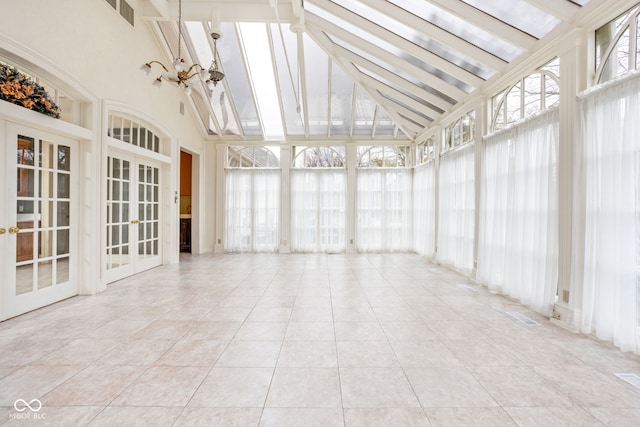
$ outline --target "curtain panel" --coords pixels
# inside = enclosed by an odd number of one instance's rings
[[[519,300],[536,311],[545,315],[551,315],[556,296],[558,263],[558,195],[557,164],[559,133],[559,115],[557,108],[496,134],[484,138],[484,158],[481,181],[477,278],[491,289]]]
[[[475,143],[469,143],[464,146],[444,154],[440,160],[438,224],[437,260],[469,273],[474,267],[473,250],[475,226],[474,222],[475,202]]]
[[[374,168],[368,169],[362,168],[357,171],[356,236],[356,249],[363,252],[374,251],[390,252],[395,251],[411,251],[413,244],[411,213],[412,209],[412,169],[378,169]]]
[[[414,231],[414,249],[419,255],[430,257],[434,255],[435,249],[435,161],[429,161],[429,162],[418,166],[414,169],[413,182],[413,209]]]
[[[280,200],[281,171],[269,169],[228,169],[226,175],[225,237],[224,246],[226,252],[276,252],[279,246]]]
[[[291,169],[291,250],[297,252],[343,252],[345,248],[346,202],[346,171],[342,169],[335,170],[317,169]]]
[[[577,148],[575,209],[585,211],[584,237],[582,301],[574,301],[579,293],[579,283],[573,283],[571,294],[571,304],[581,312],[581,318],[574,320],[584,333],[595,333],[599,338],[611,341],[623,351],[640,352],[640,106],[640,77],[636,74],[627,79],[612,82],[599,89],[581,96],[579,104],[582,138]],[[573,246],[579,251],[582,247],[577,240]],[[579,239],[579,233],[574,233],[574,239]],[[575,259],[582,258],[576,254]]]

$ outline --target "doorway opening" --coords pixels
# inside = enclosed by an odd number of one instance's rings
[[[192,253],[192,238],[191,240],[192,223],[192,167],[193,155],[182,150],[180,153],[180,252]]]

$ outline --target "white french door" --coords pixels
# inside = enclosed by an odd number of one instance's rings
[[[0,167],[0,174],[6,182],[0,190],[0,198],[3,202],[0,217],[0,248],[5,255],[0,260],[2,275],[0,290],[6,305],[0,309],[0,317],[13,317],[78,294],[77,270],[78,256],[78,211],[77,207],[78,191],[78,142],[42,131],[7,122],[5,132],[4,156],[6,160]]]
[[[160,265],[161,261],[160,211],[161,207],[160,193],[160,165],[151,160],[113,151],[107,158],[107,196],[105,265],[107,282],[112,282],[147,269]]]

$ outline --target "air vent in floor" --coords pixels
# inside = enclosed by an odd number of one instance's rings
[[[625,373],[617,373],[616,376],[632,385],[637,388],[640,389],[640,376],[636,375],[637,374]]]
[[[458,287],[462,289],[472,293],[476,293],[478,291],[474,287],[468,284],[457,284]]]
[[[518,312],[506,312],[506,314],[524,324],[528,326],[542,326],[537,322],[522,314]]]

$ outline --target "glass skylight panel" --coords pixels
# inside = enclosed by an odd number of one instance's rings
[[[461,54],[438,42],[429,38],[423,33],[416,31],[404,24],[393,19],[377,10],[367,6],[355,0],[330,0],[345,8],[386,29],[432,53],[486,80],[494,74],[494,71],[478,62],[465,57]]]
[[[376,111],[375,134],[378,135],[393,135],[395,128],[395,124],[386,112],[379,106],[377,106]]]
[[[358,66],[356,66],[360,72],[371,77],[401,93],[426,107],[433,109],[441,114],[445,111],[435,106],[423,99],[413,93],[409,92],[405,89],[388,80]]]
[[[537,38],[542,38],[547,34],[561,22],[559,18],[547,13],[532,5],[525,0],[461,0],[466,3],[511,25]],[[566,0],[556,0],[560,2]]]
[[[423,113],[411,107],[389,95],[378,91],[379,94],[384,98],[394,103],[415,114],[421,117],[426,121],[431,122],[432,120],[431,118],[427,116]],[[421,127],[424,127],[424,123],[422,124],[417,124]]]
[[[284,133],[277,89],[275,81],[274,70],[268,36],[265,23],[239,23],[238,27],[246,55],[247,65],[252,82],[266,137],[282,137]]]
[[[211,92],[205,85],[205,90],[209,95],[209,101],[213,109],[217,120],[221,129],[222,134],[239,134],[238,125],[235,118],[224,83],[219,83]],[[186,31],[185,36],[189,37],[197,60],[200,64],[207,67],[213,61],[213,54],[208,41],[206,32],[205,32],[201,22],[185,22]],[[222,63],[222,69],[228,74],[227,65],[233,68],[233,64],[228,64]]]
[[[329,90],[328,86],[329,72],[329,59],[326,53],[313,41],[305,33],[303,38],[304,46],[304,57],[307,92],[307,105],[309,121],[309,130],[311,134],[327,134],[329,121],[328,118],[328,104]]]
[[[336,63],[331,63],[331,119],[330,130],[332,135],[348,135],[350,131],[351,125],[354,84],[350,77],[349,78]]]
[[[376,105],[366,93],[358,87],[356,96],[355,113],[353,127],[353,134],[358,135],[371,134],[372,132],[374,116]]]
[[[351,51],[357,55],[362,57],[367,60],[380,66],[406,80],[412,84],[419,87],[432,94],[440,98],[446,102],[452,105],[456,104],[456,100],[427,85],[416,79],[412,76],[387,63],[381,61],[377,58],[334,36],[329,35],[330,40],[337,45]],[[365,68],[365,66],[359,64],[361,68]]]
[[[453,34],[506,61],[511,61],[521,54],[522,50],[515,46],[503,40],[498,38],[479,28],[469,24],[468,22],[426,1],[416,0],[387,0],[392,3]]]
[[[310,3],[305,2],[305,9],[321,18],[333,23],[338,26],[351,33],[354,37],[359,38],[364,42],[372,43],[378,48],[384,50],[393,55],[399,60],[403,60],[431,74],[456,87],[468,93],[472,92],[474,88],[468,84],[459,80],[452,76],[409,54],[403,50],[381,38],[362,29],[336,16],[321,9]],[[381,62],[377,58],[374,62]],[[329,36],[333,39],[335,37]]]
[[[298,102],[296,95],[301,96],[300,92],[297,47],[297,35],[286,28],[283,29],[282,34],[284,38],[284,48],[281,37],[281,33],[278,24],[274,23],[270,26],[278,79],[280,86],[280,95],[285,117],[286,133],[290,135],[304,135],[304,127],[301,114],[297,110]],[[291,74],[290,76],[288,68],[291,65]],[[287,55],[289,60],[289,65],[287,64]],[[286,48],[286,57],[284,50]]]

